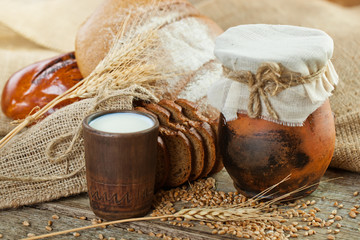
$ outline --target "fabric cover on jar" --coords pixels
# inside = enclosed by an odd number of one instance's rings
[[[280,25],[250,24],[252,25],[242,25],[231,28],[217,38],[214,51],[216,56],[223,64],[224,77],[220,78],[210,89],[208,93],[208,102],[222,112],[227,121],[235,120],[238,112],[247,114],[252,117],[258,117],[281,124],[289,126],[301,126],[308,116],[324,103],[332,93],[338,82],[338,76],[330,60],[333,54],[333,39],[321,30],[294,26]]]

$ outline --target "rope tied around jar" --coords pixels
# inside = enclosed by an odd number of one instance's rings
[[[223,67],[223,72],[226,77],[232,80],[248,85],[249,89],[249,99],[247,109],[249,117],[254,118],[260,117],[262,113],[261,97],[263,100],[268,112],[273,119],[277,120],[280,118],[269,100],[269,96],[276,96],[282,91],[291,87],[298,86],[298,85],[310,83],[319,79],[326,70],[326,65],[318,71],[307,76],[303,76],[299,73],[290,71],[283,66],[282,64],[273,62],[265,62],[267,63],[262,63],[255,74],[250,71],[235,71],[224,66]]]

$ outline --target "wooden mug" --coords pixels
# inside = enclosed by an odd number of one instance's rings
[[[104,219],[109,220],[121,219],[133,217],[144,216],[150,209],[154,194],[154,188],[156,168],[157,150],[157,140],[159,124],[156,118],[148,114],[136,111],[106,111],[93,114],[85,118],[83,122],[83,129],[85,149],[86,175],[90,205],[94,213],[98,216]],[[95,129],[89,123],[98,118],[113,113],[132,113],[147,117],[153,122],[152,126],[144,130],[125,133],[121,133],[107,132]]]

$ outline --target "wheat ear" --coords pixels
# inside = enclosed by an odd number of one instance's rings
[[[134,18],[129,22],[132,15],[130,11],[126,17],[114,42],[109,52],[90,75],[62,94],[58,96],[38,111],[30,115],[26,118],[10,132],[6,136],[0,140],[0,149],[6,145],[12,138],[24,128],[30,124],[42,118],[47,111],[66,99],[75,98],[89,98],[97,95],[99,89],[106,87],[112,90],[116,90],[125,88],[135,84],[145,87],[149,89],[156,90],[155,83],[162,80],[166,77],[164,72],[158,70],[156,66],[159,65],[154,61],[152,62],[147,60],[152,59],[159,54],[158,49],[159,46],[157,33],[158,29],[154,28],[147,31],[137,33],[134,26],[143,20]]]

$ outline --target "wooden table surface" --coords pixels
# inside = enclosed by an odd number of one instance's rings
[[[33,233],[37,235],[49,233],[45,228],[49,220],[53,221],[52,230],[54,232],[84,226],[91,225],[91,219],[96,218],[89,206],[89,201],[86,193],[76,196],[62,199],[57,201],[25,207],[0,211],[0,234],[2,234],[4,239],[20,239],[26,237],[28,233]],[[315,192],[302,200],[317,200],[314,206],[322,210],[316,215],[325,220],[335,208],[343,219],[338,222],[342,225],[338,234],[334,235],[337,239],[351,240],[360,239],[360,217],[352,218],[347,214],[354,205],[360,204],[360,196],[354,196],[353,193],[360,190],[360,175],[358,174],[337,170],[330,169],[323,178],[321,184]],[[150,232],[157,234],[165,234],[172,237],[195,239],[240,239],[229,234],[221,235],[215,235],[210,232],[213,230],[194,221],[194,226],[189,228],[174,226],[169,221],[152,220],[154,221],[128,223],[114,226],[110,226],[105,229],[101,228],[81,231],[79,237],[74,237],[71,233],[51,238],[49,239],[99,239],[97,235],[101,234],[108,239],[110,237],[117,239],[160,239],[157,237],[148,236]],[[234,190],[231,180],[225,170],[215,175],[217,190],[227,192]],[[337,229],[334,223],[331,227],[316,228],[316,234],[311,236],[304,236],[304,230],[298,232],[298,239],[327,239],[328,233],[328,229]],[[326,182],[323,180],[333,179],[341,176],[341,179]],[[335,201],[344,206],[341,208],[334,206]],[[56,220],[52,219],[53,214],[57,214],[60,218]],[[22,221],[28,221],[31,226],[24,226]],[[133,232],[127,231],[130,227],[136,230]],[[293,219],[301,224],[301,219]],[[85,216],[86,220],[78,219]],[[137,233],[138,229],[144,233]]]

